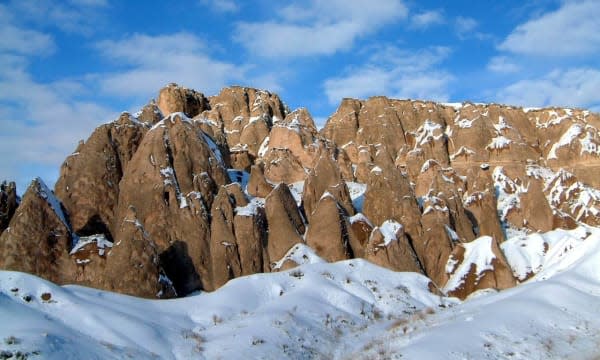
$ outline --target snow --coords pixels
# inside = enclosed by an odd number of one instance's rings
[[[212,138],[202,131],[200,131],[201,134],[203,138],[209,147],[210,150],[219,163],[224,166],[225,164],[221,151]]]
[[[595,358],[600,339],[600,229],[583,226],[573,230],[557,230],[544,234],[531,234],[527,240],[533,245],[523,247],[524,239],[510,240],[502,246],[515,273],[523,273],[534,268],[539,269],[535,275],[515,288],[497,292],[492,290],[480,291],[464,301],[432,294],[428,289],[429,279],[419,274],[393,272],[358,259],[329,264],[324,262],[302,243],[294,246],[286,257],[305,264],[287,271],[247,276],[232,280],[218,291],[172,300],[146,300],[78,286],[58,286],[31,275],[0,270],[0,350],[28,352],[32,358],[56,359],[75,358],[98,359],[190,359],[236,358],[291,359],[329,358],[334,359],[373,358],[442,359],[512,359]],[[465,266],[475,265],[479,273],[488,268],[493,258],[490,237],[483,237],[466,244],[465,260],[459,265],[455,259],[446,264],[454,282]],[[548,250],[543,254],[541,242],[548,244]]]
[[[441,105],[454,108],[456,110],[460,110],[463,106],[463,104],[461,103],[441,103]]]
[[[571,145],[573,141],[579,137],[583,132],[583,128],[578,124],[574,124],[563,134],[557,143],[553,144],[547,157],[548,160],[553,159],[558,159],[556,152],[559,148]]]
[[[383,172],[383,171],[379,166],[375,166],[369,171],[371,172],[379,174]]]
[[[505,228],[507,226],[506,222],[508,214],[511,210],[520,208],[520,196],[527,191],[527,187],[518,184],[505,174],[503,167],[499,166],[494,169],[492,177],[493,177],[497,200],[497,212],[500,220]]]
[[[348,218],[348,221],[352,224],[358,221],[360,221],[364,222],[372,227],[372,223],[370,221],[365,215],[360,212],[359,212],[354,215]]]
[[[543,269],[545,275],[542,276],[548,277],[550,272],[556,273],[556,268],[566,264],[564,258],[570,256],[571,250],[580,247],[582,242],[592,234],[593,229],[583,226],[581,226],[573,230],[569,230],[557,229],[544,234],[530,234],[526,236],[509,239],[500,245],[515,276],[518,280],[523,281],[532,276],[539,273]]]
[[[440,124],[433,122],[429,119],[426,119],[423,124],[417,129],[416,134],[416,142],[415,147],[419,145],[425,145],[431,141],[435,141],[439,140],[443,138],[444,134],[442,130],[442,126]],[[436,136],[435,133],[440,133]]]
[[[477,118],[469,120],[470,119],[462,119],[456,122],[456,125],[461,128],[471,128],[474,121],[475,121],[479,118]]]
[[[462,156],[468,157],[475,154],[477,153],[473,150],[465,146],[461,146],[458,150],[458,151],[450,155],[450,160],[453,161],[454,161],[457,157]]]
[[[500,292],[488,291],[477,294],[460,305],[428,312],[402,326],[381,326],[378,331],[374,329],[346,342],[345,358],[393,358],[401,353],[403,359],[588,359],[597,357],[600,338],[600,320],[597,315],[600,310],[600,237],[596,234],[582,242],[576,251],[572,251],[564,260],[571,264],[544,281],[538,276],[515,288]]]
[[[265,137],[259,148],[258,155],[258,157],[264,157],[269,149],[268,144],[269,146],[269,141],[270,137],[268,136],[266,137]]]
[[[275,270],[281,269],[286,261],[292,261],[299,265],[310,264],[325,263],[325,261],[317,255],[313,249],[306,245],[301,243],[299,243],[290,248],[290,249],[283,258],[277,261],[272,265],[272,269]]]
[[[39,183],[39,196],[46,200],[46,201],[50,206],[54,212],[65,226],[68,229],[72,229],[67,221],[59,201],[51,190],[47,186],[42,179],[38,177],[33,181]]]
[[[447,272],[450,276],[450,278],[442,290],[446,293],[459,288],[460,288],[470,271],[473,265],[475,268],[475,273],[478,281],[485,271],[489,271],[493,270],[492,262],[496,257],[492,251],[492,237],[488,236],[483,236],[471,242],[462,244],[465,249],[463,261],[458,264],[458,261],[451,256],[446,267]]]
[[[87,245],[92,243],[96,243],[96,246],[98,250],[98,255],[103,256],[106,250],[109,250],[113,246],[112,242],[108,240],[104,234],[94,234],[96,235],[84,236],[80,236],[69,254],[74,254],[80,250]]]
[[[305,182],[303,181],[299,181],[287,185],[298,206],[302,203],[302,197],[304,189],[304,186]]]
[[[499,116],[498,123],[493,125],[497,132],[500,133],[504,130],[513,128],[509,125],[508,124],[503,116]]]
[[[513,141],[503,136],[496,136],[498,137],[494,137],[491,141],[490,144],[487,145],[486,148],[491,150],[496,149],[504,149],[509,147],[512,142]]]
[[[260,208],[264,208],[265,204],[265,199],[256,197],[251,199],[249,203],[245,206],[239,206],[235,208],[235,211],[237,215],[242,216],[253,216],[257,214],[259,209]]]
[[[384,238],[384,243],[380,246],[386,247],[393,241],[398,240],[396,235],[398,232],[403,230],[403,226],[399,223],[393,220],[387,220],[382,223],[382,225],[378,228]]]

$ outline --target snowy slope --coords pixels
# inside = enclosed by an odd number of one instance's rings
[[[361,260],[352,260],[333,264],[320,263],[307,265],[285,272],[234,279],[218,291],[174,300],[145,300],[77,286],[59,287],[31,275],[5,271],[0,273],[0,339],[17,338],[19,343],[14,345],[0,344],[0,350],[39,352],[44,359],[123,358],[162,358],[167,359],[206,358],[210,359],[261,358],[328,358],[347,334],[362,330],[388,316],[394,317],[455,300],[442,299],[428,291],[429,278],[411,273],[394,273]],[[46,293],[52,297],[46,301],[41,298]]]
[[[0,272],[0,351],[29,353],[30,358],[65,359],[93,359],[150,358],[173,359],[204,358],[210,359],[279,358],[307,359],[318,358],[353,359],[357,358],[448,359],[504,359],[591,358],[600,353],[600,241],[600,229],[586,227],[571,231],[559,230],[540,235],[531,235],[532,247],[522,246],[526,239],[515,239],[503,244],[503,249],[515,259],[510,263],[516,274],[531,272],[529,279],[515,288],[498,293],[490,291],[476,293],[464,302],[432,294],[428,289],[429,279],[415,273],[395,273],[358,259],[329,264],[313,259],[308,263],[285,272],[254,275],[233,280],[217,291],[173,300],[145,300],[77,286],[58,286],[27,274],[4,271]]]

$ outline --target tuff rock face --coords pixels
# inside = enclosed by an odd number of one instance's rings
[[[360,257],[393,270],[423,272],[444,293],[464,298],[478,289],[511,287],[517,283],[499,245],[509,236],[587,224],[600,225],[600,116],[589,111],[557,108],[528,109],[492,104],[448,104],[374,97],[367,100],[345,99],[319,132],[307,109],[290,110],[275,93],[243,87],[226,88],[211,98],[199,92],[170,83],[137,114],[124,113],[112,123],[101,125],[65,160],[53,193],[39,180],[34,180],[19,203],[13,183],[0,186],[0,268],[30,272],[59,283],[76,283],[149,298],[182,296],[197,290],[215,290],[233,278],[259,272],[279,271],[296,265],[289,255],[298,246],[308,246],[328,262]]]
[[[19,201],[16,190],[16,184],[13,182],[7,183],[5,180],[0,186],[0,232],[7,228],[10,221],[16,210]]]

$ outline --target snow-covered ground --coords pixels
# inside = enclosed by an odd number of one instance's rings
[[[600,352],[600,251],[600,229],[585,227],[571,232],[559,230],[544,235],[532,234],[532,246],[521,246],[529,239],[515,239],[502,246],[518,256],[511,264],[516,274],[531,272],[529,279],[517,287],[497,293],[493,291],[478,292],[465,302],[433,294],[428,290],[429,278],[413,273],[395,273],[358,259],[328,264],[315,259],[301,266],[284,272],[254,275],[233,280],[216,292],[199,294],[176,300],[145,300],[78,286],[58,286],[28,274],[0,271],[0,354],[28,354],[31,359],[111,359],[136,358],[187,359],[191,358],[224,359],[266,358],[321,359],[391,358],[398,359],[502,359],[596,358]]]

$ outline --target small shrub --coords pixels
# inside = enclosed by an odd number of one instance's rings
[[[290,277],[291,276],[299,279],[303,277],[304,275],[302,271],[298,270],[295,270],[289,273]]]
[[[6,338],[5,337],[4,341],[6,345],[16,345],[20,343],[20,340],[17,338],[13,336],[10,336]]]

